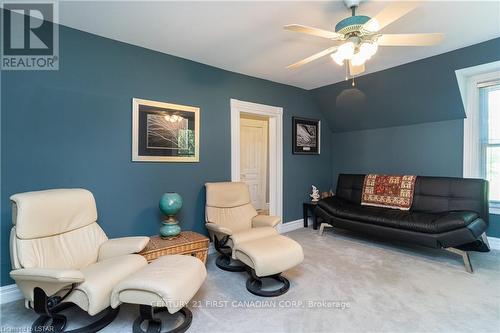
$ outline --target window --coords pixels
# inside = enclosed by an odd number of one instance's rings
[[[483,177],[489,181],[489,197],[491,206],[500,206],[500,82],[496,81],[491,81],[478,84],[479,92],[479,107],[481,122],[481,128],[480,132],[481,140],[481,151],[482,159],[481,172]]]
[[[500,214],[500,61],[490,63],[462,69],[455,71],[466,114],[464,121],[463,156],[463,177],[468,178],[481,178],[489,180],[489,206],[490,214]]]

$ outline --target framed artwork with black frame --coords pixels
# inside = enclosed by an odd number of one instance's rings
[[[292,117],[293,129],[293,154],[303,154],[320,155],[320,120],[308,119],[309,118]]]
[[[196,107],[166,103],[133,98],[132,131],[132,161],[147,162],[199,162],[199,142],[200,120],[200,109]]]

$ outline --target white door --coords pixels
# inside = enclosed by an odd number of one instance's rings
[[[250,191],[252,204],[257,209],[267,209],[266,201],[267,193],[267,175],[268,141],[268,120],[242,118],[240,120],[240,180],[248,184]]]

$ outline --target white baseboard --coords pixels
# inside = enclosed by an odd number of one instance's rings
[[[492,237],[488,237],[487,236],[490,247],[490,249],[499,250],[500,250],[500,238]]]
[[[277,228],[280,234],[303,228],[303,220],[301,219],[298,220],[296,220],[281,224],[278,225]]]
[[[10,284],[12,285],[8,285],[0,287],[0,304],[2,304],[22,299],[24,297],[23,296],[16,284]]]

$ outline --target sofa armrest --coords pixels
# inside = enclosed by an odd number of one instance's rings
[[[149,237],[141,236],[134,237],[124,237],[120,238],[110,239],[103,243],[101,245],[99,249],[98,261],[117,256],[130,254],[137,253],[144,249],[148,243],[150,239]]]
[[[232,230],[231,230],[228,228],[218,225],[214,223],[209,222],[205,224],[205,225],[208,230],[215,233],[218,233],[230,236],[231,234],[232,236]]]
[[[253,228],[260,227],[274,227],[281,222],[281,218],[277,216],[261,215],[256,215],[252,220],[252,226]]]
[[[66,269],[44,268],[25,268],[21,269],[12,270],[10,273],[11,278],[15,280],[16,282],[21,281],[43,282],[56,283],[64,283],[68,284],[77,283],[83,282],[85,280],[84,276],[82,272],[78,270]]]

